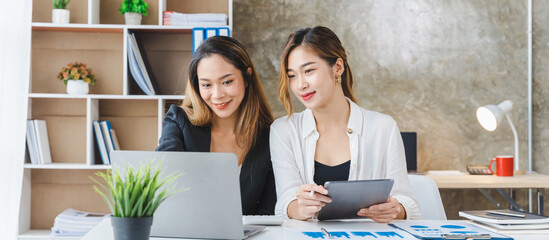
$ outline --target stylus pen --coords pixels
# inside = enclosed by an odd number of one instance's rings
[[[326,230],[327,229],[322,228],[320,229],[322,233],[326,235],[327,237],[331,239],[332,238],[334,237]]]
[[[508,213],[504,212],[492,211],[485,211],[488,213],[499,215],[512,217],[516,217],[525,218],[526,216],[527,215],[520,214]]]

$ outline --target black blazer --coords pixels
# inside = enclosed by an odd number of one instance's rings
[[[276,201],[276,195],[274,177],[270,155],[269,140],[269,128],[264,128],[261,131],[257,142],[246,155],[240,171],[240,184],[243,215],[273,215]],[[163,121],[162,135],[159,141],[159,145],[155,151],[177,151],[210,152],[211,134],[211,126],[201,127],[191,124],[184,110],[180,107],[174,104],[170,108]]]

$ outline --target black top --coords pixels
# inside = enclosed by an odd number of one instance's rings
[[[269,140],[269,127],[261,129],[256,143],[246,155],[240,171],[240,184],[243,215],[273,215],[276,201],[276,195],[274,177],[270,155]],[[210,152],[211,134],[211,126],[201,127],[191,124],[184,110],[180,107],[174,104],[170,108],[163,121],[162,135],[159,141],[159,145],[155,151],[177,151],[206,152]]]
[[[318,185],[324,185],[328,181],[347,181],[349,176],[350,160],[349,160],[341,164],[334,166],[328,166],[321,163],[315,161],[315,167],[314,182]]]

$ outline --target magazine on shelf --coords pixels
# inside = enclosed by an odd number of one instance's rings
[[[38,155],[38,151],[36,143],[36,138],[34,129],[34,125],[32,120],[28,120],[27,123],[27,130],[26,135],[27,145],[29,153],[29,157],[32,164],[40,164],[39,158]]]
[[[133,41],[131,35],[128,35],[128,66],[130,70],[130,72],[134,80],[139,87],[143,92],[144,94],[149,95],[153,95],[146,82],[142,72],[141,71],[135,55],[134,52]]]
[[[110,165],[110,161],[105,144],[105,142],[102,131],[100,121],[94,121],[93,125],[94,129],[95,136],[100,156],[103,164]]]
[[[47,164],[52,163],[50,148],[49,140],[46,122],[45,120],[33,120],[34,122],[34,128],[36,135],[36,141],[38,148],[38,153],[40,161],[40,164]]]
[[[107,150],[107,154],[109,157],[110,160],[110,154],[113,150],[117,150],[115,148],[114,142],[111,135],[110,131],[112,128],[110,121],[106,120],[107,121],[101,121],[100,123],[106,148]]]
[[[131,32],[129,35],[131,39],[133,53],[138,64],[140,70],[144,78],[146,84],[151,93],[153,93],[149,95],[155,95],[160,94],[157,82],[152,70],[151,66],[148,60],[147,54],[139,34],[135,32]]]

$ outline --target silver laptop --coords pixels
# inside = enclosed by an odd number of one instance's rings
[[[184,173],[177,180],[176,189],[183,187],[187,189],[172,196],[163,202],[154,214],[151,236],[158,237],[203,238],[226,239],[245,239],[261,231],[265,227],[243,225],[239,177],[236,154],[228,153],[165,152],[143,151],[111,151],[111,160],[114,169],[119,167],[122,172],[124,166],[133,165],[134,169],[150,160],[154,163],[162,163],[160,178],[176,171]]]

